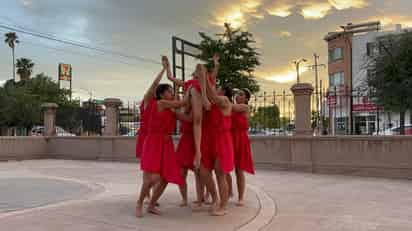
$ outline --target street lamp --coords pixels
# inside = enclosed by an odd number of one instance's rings
[[[293,63],[294,63],[296,67],[297,77],[297,83],[300,83],[300,74],[299,70],[300,68],[300,64],[304,62],[307,62],[307,60],[303,58],[302,59],[293,61]]]

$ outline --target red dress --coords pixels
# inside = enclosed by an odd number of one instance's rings
[[[176,152],[179,165],[183,168],[194,169],[194,164],[193,166],[195,155],[195,145],[193,131],[193,123],[191,122],[181,121],[181,136],[177,148]],[[201,87],[198,79],[192,79],[185,82],[183,88],[185,92],[191,87],[195,88],[200,94],[201,90]],[[215,81],[211,77],[211,75],[207,75],[212,84],[215,84]],[[207,136],[202,134],[205,138]]]
[[[219,160],[221,169],[225,174],[231,172],[234,168],[234,157],[233,142],[231,132],[231,116],[225,116],[217,105],[212,105],[211,110],[205,113],[202,129],[202,158],[201,160],[204,167],[210,170],[213,170],[215,166],[215,161]]]
[[[195,154],[195,145],[193,133],[193,123],[184,121],[181,121],[181,135],[177,148],[176,152],[178,164],[182,168],[194,169],[194,164],[193,166]]]
[[[153,107],[150,114],[150,118],[148,126],[148,133],[143,146],[143,151],[141,157],[141,169],[146,172],[158,174],[169,183],[183,184],[183,179],[177,161],[173,143],[172,134],[174,132],[176,116],[172,110],[168,109],[159,112],[157,108],[157,101],[153,99],[150,103]]]
[[[239,112],[232,112],[232,133],[234,149],[234,154],[235,164],[236,168],[239,168],[251,174],[255,173],[252,154],[251,152],[250,139],[249,141],[248,130],[249,129],[248,118],[244,114]]]
[[[197,92],[201,93],[201,87],[200,83],[198,79],[191,79],[184,82],[184,86],[183,87],[185,93],[190,87],[192,87],[197,90]],[[215,86],[216,82],[215,81],[212,77],[211,73],[208,73],[207,77],[210,82],[212,86]]]
[[[150,118],[150,111],[152,107],[152,104],[149,103],[146,107],[145,109],[144,106],[144,101],[142,101],[139,107],[140,113],[140,124],[137,137],[136,140],[136,157],[139,158],[140,158],[142,152],[143,146],[143,144],[148,132],[148,118]]]

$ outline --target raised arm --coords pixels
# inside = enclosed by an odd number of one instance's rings
[[[189,103],[189,94],[185,94],[183,100],[159,100],[158,102],[159,106],[163,109],[177,109],[188,105]]]
[[[248,113],[249,111],[249,105],[245,104],[233,104],[232,107],[232,111],[237,112]]]
[[[207,82],[206,86],[207,90],[207,95],[210,100],[219,106],[219,107],[224,108],[228,107],[230,103],[229,99],[225,96],[219,96],[217,93],[215,88],[211,86],[211,85],[210,81],[205,81]],[[206,71],[204,71],[203,74],[206,75]]]
[[[160,82],[163,76],[166,69],[166,63],[164,62],[165,58],[165,56],[163,56],[162,59],[162,63],[163,67],[161,71],[154,80],[151,85],[147,90],[145,93],[143,101],[144,101],[144,106],[146,106],[150,100],[154,98],[155,97],[155,93],[156,89]]]
[[[198,79],[199,77],[199,83],[201,87],[201,95],[203,107],[207,110],[210,110],[211,106],[211,104],[208,98],[207,93],[207,87],[208,81],[206,78],[206,70],[204,66],[200,64],[199,63],[197,67],[199,70],[198,75],[199,73]]]
[[[173,73],[172,75],[170,64],[167,58],[165,59],[166,61],[167,67],[166,72],[167,70],[167,78],[177,86],[175,87],[183,87],[184,85],[184,81],[178,79],[173,76]]]
[[[220,65],[220,61],[219,63],[220,58],[219,54],[216,53],[213,55],[214,67],[211,74],[211,78],[216,82],[216,80],[218,73]]]

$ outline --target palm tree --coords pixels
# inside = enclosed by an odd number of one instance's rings
[[[33,70],[34,64],[31,59],[23,58],[19,58],[21,59],[17,59],[17,63],[16,65],[17,69],[17,73],[20,77],[20,80],[29,80]]]
[[[8,44],[9,47],[12,48],[13,67],[13,79],[15,82],[15,45],[19,43],[18,37],[15,32],[10,32],[5,34],[6,40],[5,38],[5,43]]]

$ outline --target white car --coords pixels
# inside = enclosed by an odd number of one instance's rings
[[[44,132],[44,127],[42,126],[34,126],[31,130],[31,136],[43,136]],[[75,136],[75,134],[73,134],[64,130],[64,129],[58,126],[56,128],[56,135],[59,136]]]
[[[394,127],[386,129],[382,131],[379,131],[379,134],[376,132],[373,133],[373,135],[380,135],[389,136],[396,135],[400,135],[400,126],[396,126],[398,127]],[[405,124],[405,135],[412,135],[412,125],[410,124]]]

